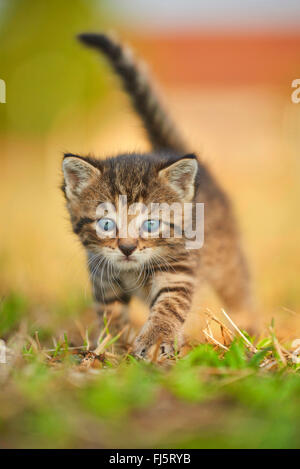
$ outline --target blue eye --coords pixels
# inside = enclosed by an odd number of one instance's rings
[[[101,218],[97,223],[98,227],[103,231],[106,232],[110,232],[114,230],[116,226],[116,224],[114,220],[107,218]]]
[[[155,232],[159,229],[160,223],[160,221],[155,219],[143,221],[142,228],[142,230],[149,233]]]

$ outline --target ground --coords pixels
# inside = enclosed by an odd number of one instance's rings
[[[119,345],[120,336],[111,337],[108,322],[97,339],[96,347],[91,351],[91,328],[85,330],[78,319],[75,324],[82,338],[81,345],[75,346],[70,342],[66,333],[60,342],[52,336],[52,347],[43,345],[49,342],[51,330],[32,331],[19,315],[25,316],[26,306],[22,299],[11,296],[2,305],[1,318],[10,318],[10,322],[1,321],[2,334],[7,337],[6,364],[0,365],[0,444],[2,448],[194,448],[299,448],[300,383],[297,353],[291,344],[281,345],[275,335],[274,324],[270,324],[268,336],[256,343],[230,320],[230,328],[207,311],[205,332],[206,344],[188,343],[175,357],[158,360],[156,348],[147,361],[138,361],[130,355],[130,331],[124,330],[126,347]],[[17,331],[10,333],[16,324],[20,324]]]

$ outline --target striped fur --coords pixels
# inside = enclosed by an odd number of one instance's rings
[[[78,37],[85,44],[95,48],[107,56],[121,80],[145,126],[154,151],[146,154],[127,153],[103,160],[66,153],[63,161],[64,179],[63,188],[74,231],[79,237],[86,251],[94,296],[101,316],[105,313],[112,318],[117,333],[128,321],[128,305],[133,294],[139,297],[149,304],[150,315],[135,342],[134,352],[137,357],[144,357],[156,342],[160,341],[162,353],[170,354],[181,344],[183,327],[191,306],[194,293],[204,281],[208,281],[220,296],[223,303],[230,311],[250,308],[251,301],[248,268],[240,243],[239,236],[230,202],[206,166],[192,154],[186,154],[185,146],[152,90],[147,78],[136,64],[127,49],[105,35],[83,34]],[[177,238],[172,220],[170,238],[145,239],[141,236],[134,240],[135,251],[126,260],[120,249],[120,238],[99,239],[96,232],[97,206],[103,202],[109,202],[118,206],[118,198],[120,194],[127,196],[128,204],[142,202],[147,206],[152,203],[182,203],[187,199],[193,203],[201,202],[205,204],[204,248],[197,250],[186,250],[184,238]]]
[[[96,49],[107,56],[115,71],[121,79],[125,90],[129,95],[136,110],[142,119],[152,145],[154,150],[172,150],[179,153],[187,153],[186,147],[170,119],[162,107],[158,98],[154,92],[146,74],[140,65],[135,62],[133,55],[130,49],[118,43],[114,38],[101,34],[93,34],[82,34],[78,36],[79,40],[85,44]]]

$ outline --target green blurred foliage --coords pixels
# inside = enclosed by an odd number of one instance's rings
[[[96,55],[88,53],[75,39],[76,34],[85,30],[100,30],[105,27],[107,15],[99,0],[50,0],[2,0],[0,8],[1,19],[0,24],[0,77],[5,80],[7,88],[7,104],[0,108],[0,130],[24,134],[43,134],[48,131],[55,119],[62,111],[81,112],[90,107],[106,92],[106,87],[99,71],[99,61]]]
[[[235,341],[224,358],[209,345],[200,345],[169,369],[162,369],[151,363],[139,362],[133,359],[121,363],[117,368],[105,367],[92,374],[80,374],[68,359],[68,354],[62,354],[54,369],[48,366],[40,352],[32,350],[32,357],[11,370],[11,377],[0,389],[0,443],[2,447],[55,447],[60,448],[99,447],[224,448],[299,448],[300,412],[299,400],[300,382],[299,375],[283,370],[272,373],[253,368],[241,341]],[[182,420],[184,410],[188,415],[199,414],[199,424],[189,423],[188,419]],[[201,422],[202,413],[210,415],[210,420]]]
[[[22,317],[24,317],[28,310],[28,302],[25,297],[17,293],[12,292],[0,301],[0,338],[5,337],[7,333],[11,332],[15,328],[17,327]]]
[[[103,418],[108,418],[121,419],[127,416],[134,409],[142,408],[151,403],[154,399],[158,375],[153,368],[136,363],[131,366],[123,366],[119,368],[117,373],[106,374],[101,380],[97,380],[90,384],[79,393],[81,401],[85,408],[92,412],[93,414]]]

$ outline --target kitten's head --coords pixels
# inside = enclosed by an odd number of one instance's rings
[[[185,202],[192,202],[194,198],[198,163],[195,155],[176,156],[168,154],[125,154],[102,160],[70,154],[65,154],[63,162],[64,181],[63,188],[74,231],[90,254],[94,253],[110,261],[111,265],[123,270],[139,269],[148,264],[160,264],[182,254],[184,249],[184,236],[180,236],[180,229],[183,225],[181,208]],[[163,206],[167,210],[160,210]]]

